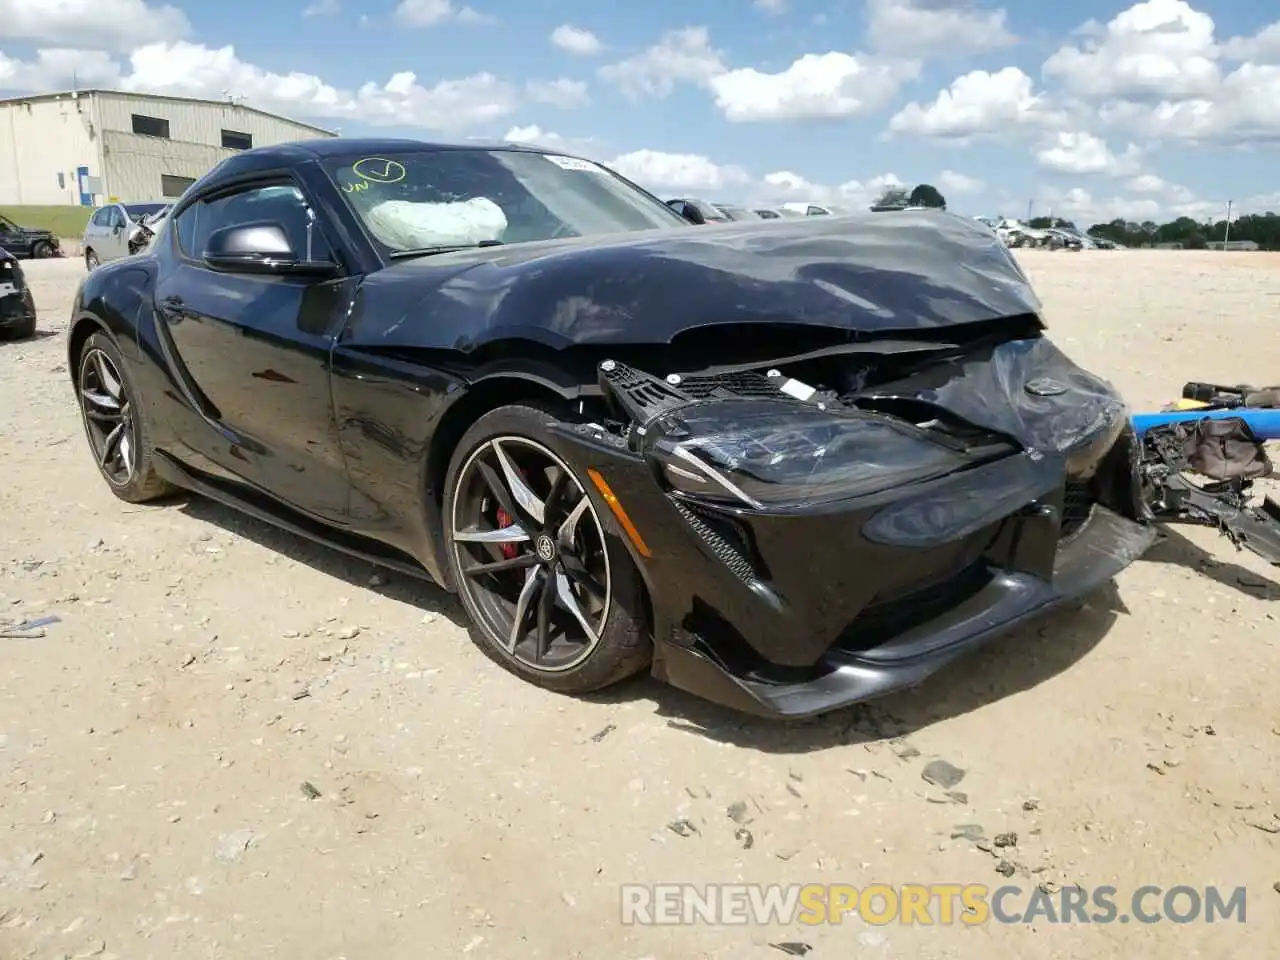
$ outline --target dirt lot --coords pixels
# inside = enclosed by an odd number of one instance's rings
[[[1172,537],[1083,606],[1013,635],[913,692],[791,728],[737,717],[644,680],[592,703],[545,694],[501,672],[468,643],[457,607],[438,591],[369,568],[199,500],[158,508],[131,508],[112,498],[90,461],[65,371],[62,334],[82,264],[64,260],[30,265],[41,317],[40,340],[0,345],[0,449],[6,482],[0,494],[0,618],[61,617],[41,638],[0,641],[0,957],[299,957],[392,960],[438,956],[614,960],[781,957],[776,942],[810,944],[810,958],[1262,957],[1274,949],[1280,916],[1280,641],[1277,574],[1208,532]],[[1280,258],[1249,254],[1032,252],[1022,257],[1042,293],[1055,340],[1076,358],[1113,378],[1137,407],[1167,401],[1186,379],[1280,382]],[[820,927],[622,927],[618,885],[632,881],[898,883],[1115,885],[1122,914],[1138,885],[1248,886],[1247,924],[871,926],[856,918]],[[941,758],[967,772],[951,800],[921,778],[926,762]],[[1002,850],[955,834],[963,823],[1018,837]]]

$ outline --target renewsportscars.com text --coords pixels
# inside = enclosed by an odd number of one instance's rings
[[[847,920],[875,925],[1024,924],[1199,923],[1246,922],[1246,888],[1142,885],[1125,894],[1112,885],[1087,888],[1073,886],[1054,891],[1008,884],[993,889],[983,884],[874,884],[862,887],[843,884],[767,885],[737,884],[668,884],[622,886],[622,923],[629,925],[841,924]]]

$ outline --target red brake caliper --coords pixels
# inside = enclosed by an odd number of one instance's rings
[[[499,528],[505,528],[513,525],[514,519],[503,509],[499,507],[496,512],[496,518]],[[508,543],[500,545],[500,550],[504,559],[513,559],[517,556],[518,550],[516,544]]]

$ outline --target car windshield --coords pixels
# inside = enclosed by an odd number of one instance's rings
[[[419,150],[373,157],[350,157],[326,162],[326,171],[375,240],[392,256],[457,248],[691,226],[679,214],[595,163],[577,158],[523,151],[478,149]]]
[[[133,222],[139,222],[145,217],[154,215],[165,209],[169,205],[164,203],[128,203],[122,205]]]
[[[686,202],[698,210],[705,219],[724,220],[729,219],[728,215],[716,206],[706,201],[698,199],[689,199]]]
[[[763,219],[760,215],[753,211],[738,206],[719,203],[715,206],[721,211],[730,219],[735,221],[752,220],[758,220]]]

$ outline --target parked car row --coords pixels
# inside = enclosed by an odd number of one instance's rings
[[[666,201],[667,205],[695,224],[722,223],[750,220],[770,220],[800,218],[807,216],[847,215],[853,211],[840,206],[807,202],[789,202],[776,207],[748,208],[741,205],[709,201],[697,198],[674,198]]]
[[[1117,245],[1110,241],[1090,236],[1072,227],[1035,228],[1018,220],[1009,218],[992,218],[978,216],[973,219],[989,227],[1009,248],[1023,248],[1036,247],[1073,250],[1091,249],[1112,250],[1117,249]]]

